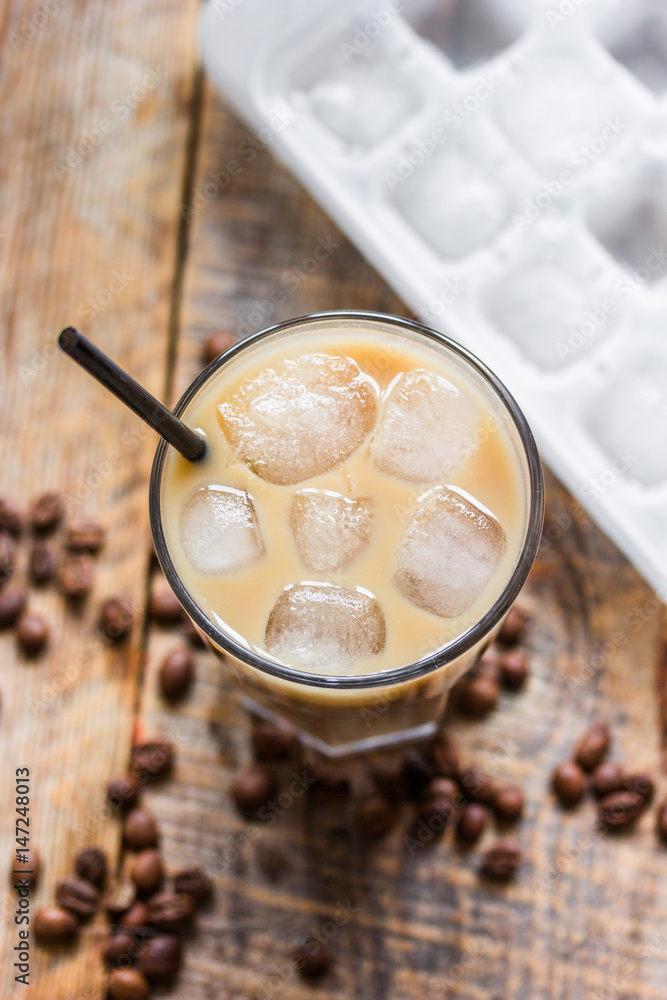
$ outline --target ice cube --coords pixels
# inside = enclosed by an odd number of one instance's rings
[[[445,145],[398,187],[394,196],[394,203],[400,212],[431,247],[445,259],[458,260],[494,238],[510,217],[512,207],[508,196],[493,177],[468,156]]]
[[[466,493],[450,488],[440,488],[429,493],[411,518],[401,543],[394,580],[401,593],[416,605],[441,617],[452,618],[464,613],[477,599],[490,579],[506,547],[506,539],[502,527],[492,514]]]
[[[421,369],[415,369],[401,374],[394,380],[384,401],[381,414],[371,446],[372,460],[378,468],[400,478],[418,482],[434,482],[459,467],[476,448],[475,432],[479,423],[479,415],[474,403],[443,377]]]
[[[341,463],[360,445],[375,423],[377,407],[375,386],[351,359],[332,355],[312,354],[283,360],[243,384],[236,394],[219,405],[219,420],[230,444],[252,471],[269,482],[282,485],[297,483],[332,469]]]
[[[204,574],[227,574],[248,566],[263,554],[264,547],[252,500],[248,494],[231,488],[211,485],[197,490],[183,507],[180,518],[180,531],[182,544],[187,558],[194,569]]]
[[[379,653],[384,649],[386,627],[383,613],[376,599],[370,595],[359,590],[353,591],[327,584],[306,583],[287,587],[279,597],[270,614],[266,630],[266,647],[271,654],[294,666],[312,669],[344,668],[351,665],[359,658]]]
[[[331,492],[305,490],[296,494],[290,510],[290,523],[302,561],[309,568],[318,572],[335,572],[350,563],[367,544],[372,528],[373,509],[370,499],[353,500]]]

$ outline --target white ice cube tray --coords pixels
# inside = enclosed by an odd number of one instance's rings
[[[466,345],[500,375],[525,409],[547,463],[664,598],[667,594],[667,4],[660,0],[402,0],[209,0],[202,14],[201,43],[206,69],[234,107],[296,174],[410,306],[427,322]],[[548,528],[548,537],[568,528],[566,522]]]

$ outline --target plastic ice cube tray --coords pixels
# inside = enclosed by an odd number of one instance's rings
[[[667,6],[663,2],[604,0],[378,0],[210,0],[202,13],[201,42],[206,69],[233,106],[298,176],[408,304],[428,323],[465,344],[500,375],[524,407],[548,464],[664,598],[667,594],[667,81]]]

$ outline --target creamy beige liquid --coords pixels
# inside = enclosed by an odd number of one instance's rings
[[[364,657],[348,668],[320,672],[366,674],[410,664],[435,651],[476,623],[494,604],[507,583],[522,548],[526,519],[526,496],[518,438],[511,430],[500,406],[477,376],[470,376],[461,363],[428,344],[403,335],[370,329],[353,331],[342,329],[338,334],[297,331],[277,341],[271,339],[245,351],[221,367],[193,400],[183,419],[206,434],[208,452],[203,462],[192,465],[171,449],[166,460],[162,499],[163,523],[168,548],[180,579],[206,616],[245,645],[266,656],[265,629],[273,606],[287,584],[326,582],[352,589],[362,587],[377,599],[386,619],[386,641],[382,652]],[[293,486],[268,484],[246,466],[229,445],[218,418],[218,405],[236,393],[240,385],[281,360],[315,353],[349,357],[375,382],[380,399],[398,373],[425,368],[447,379],[474,402],[479,412],[478,448],[442,483],[410,483],[378,470],[369,460],[370,435],[340,467]],[[398,547],[418,498],[437,485],[458,487],[473,497],[499,520],[508,542],[492,577],[472,606],[456,618],[442,618],[415,605],[400,592],[393,580]],[[253,501],[265,548],[263,555],[246,568],[223,576],[205,575],[194,570],[182,546],[179,527],[180,512],[196,490],[213,484],[247,492]],[[351,499],[370,498],[374,506],[373,530],[366,548],[347,566],[337,573],[317,573],[303,565],[290,526],[290,507],[296,493],[304,488],[331,491]]]

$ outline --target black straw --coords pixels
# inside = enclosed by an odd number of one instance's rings
[[[154,429],[188,460],[193,462],[202,459],[206,452],[206,443],[202,438],[175,416],[159,401],[74,328],[68,327],[60,333],[58,341],[60,348]]]

